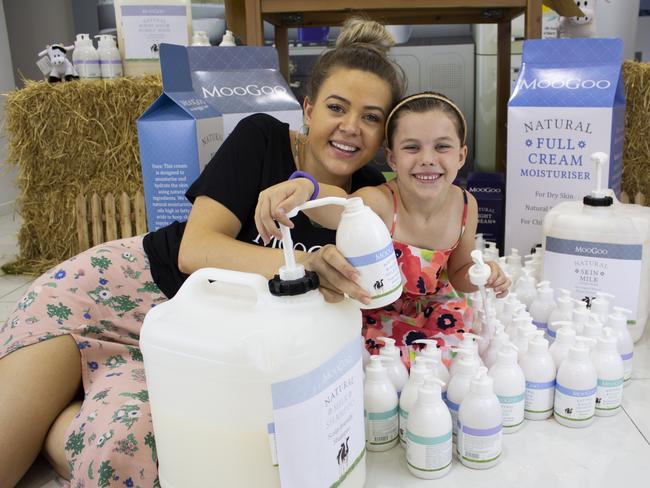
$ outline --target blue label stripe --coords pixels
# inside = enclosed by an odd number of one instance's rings
[[[275,432],[275,425],[274,423],[271,423],[267,424],[267,433],[272,434],[276,433]]]
[[[556,385],[556,390],[561,393],[568,396],[577,397],[588,397],[596,394],[597,387],[589,389],[583,390],[579,390],[567,388],[558,383]]]
[[[555,330],[554,330],[549,327],[549,328],[546,329],[547,332],[550,337],[554,337],[555,338],[557,334]]]
[[[546,237],[546,252],[552,252],[574,256],[581,256],[593,258],[608,259],[631,260],[636,261],[641,260],[642,254],[642,244],[614,244],[590,242],[562,239],[551,237]]]
[[[545,330],[547,329],[547,324],[548,323],[544,322],[533,321],[533,323],[538,329]]]
[[[448,398],[446,398],[446,401],[448,408],[452,410],[457,411],[459,410],[460,404],[455,403]]]
[[[542,383],[526,381],[526,388],[529,389],[539,390],[548,389],[552,388],[556,386],[556,384],[555,380],[550,380],[552,381]]]
[[[462,426],[462,432],[470,435],[483,437],[486,436],[490,436],[494,435],[498,433],[502,430],[502,425],[500,424],[492,428],[484,429],[478,429],[469,427],[465,425]]]
[[[500,403],[505,404],[512,404],[520,402],[525,400],[525,393],[522,393],[522,394],[514,396],[498,396],[498,399]]]
[[[381,420],[385,420],[398,415],[398,408],[397,406],[390,410],[382,412],[366,412],[368,419],[374,421]]]
[[[391,241],[386,247],[382,249],[372,253],[365,255],[353,257],[346,257],[347,260],[352,266],[357,267],[365,266],[374,264],[382,261],[388,257],[394,254],[394,249]]]
[[[425,445],[434,445],[443,443],[448,441],[452,439],[452,431],[449,431],[448,433],[441,436],[433,437],[424,437],[416,435],[407,429],[406,438],[418,444]]]
[[[621,354],[622,361],[623,360],[629,360],[633,358],[633,352],[632,352],[625,354]]]
[[[618,378],[620,379],[612,380],[608,380],[598,379],[598,383],[597,381],[598,386],[605,387],[616,387],[622,385],[624,382],[624,378]]]

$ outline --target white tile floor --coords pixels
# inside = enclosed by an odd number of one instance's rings
[[[445,482],[453,486],[506,487],[573,488],[580,485],[591,488],[609,487],[621,484],[633,487],[647,485],[650,456],[650,331],[635,346],[634,370],[632,384],[624,390],[624,411],[612,418],[597,418],[593,425],[586,429],[567,429],[552,421],[530,422],[518,433],[504,437],[504,461],[495,468],[484,472],[467,469],[455,463]],[[383,453],[368,453],[367,488],[379,488],[438,486],[440,482],[419,480],[408,474],[402,448],[397,447]],[[0,323],[4,322],[11,309],[21,297],[33,277],[4,275],[0,270]],[[17,253],[16,238],[20,223],[20,218],[9,215],[0,217],[0,264],[12,260]],[[62,486],[47,463],[39,458],[19,484],[17,488],[56,488]]]

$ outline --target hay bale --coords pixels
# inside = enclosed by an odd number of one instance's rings
[[[2,267],[8,273],[38,274],[77,253],[78,249],[74,219],[74,201],[77,194],[134,193],[143,189],[136,125],[136,120],[163,91],[160,77],[148,76],[140,78],[122,78],[100,81],[55,83],[27,81],[26,86],[7,95],[5,111],[5,127],[9,140],[8,163],[18,167],[19,210],[24,220],[18,236],[20,251],[19,259]]]
[[[650,198],[650,89],[650,63],[642,63],[627,61],[623,63],[623,73],[626,97],[625,137],[623,155],[622,190],[633,197],[639,192]]]

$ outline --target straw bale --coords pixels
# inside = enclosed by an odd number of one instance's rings
[[[139,78],[55,83],[27,81],[25,87],[6,94],[5,129],[8,135],[8,164],[18,166],[18,184],[20,191],[17,205],[24,221],[18,237],[20,249],[18,260],[3,267],[6,272],[38,274],[77,253],[77,242],[74,218],[74,202],[77,195],[83,193],[87,195],[126,192],[131,195],[143,190],[136,125],[136,120],[163,91],[159,76],[147,76]]]
[[[626,97],[626,108],[625,137],[623,157],[622,190],[633,196],[641,193],[650,198],[650,63],[642,63],[630,61],[626,61],[623,66],[623,73]]]

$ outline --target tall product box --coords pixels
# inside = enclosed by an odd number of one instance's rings
[[[271,47],[188,47],[163,43],[160,48],[163,93],[142,115],[137,122],[144,187],[148,228],[151,232],[173,222],[187,219],[191,205],[183,195],[240,120],[251,114],[265,112],[288,124],[292,130],[298,130],[302,123],[302,109],[278,70],[277,51]]]
[[[467,184],[467,190],[475,197],[478,207],[478,212],[477,233],[482,233],[485,240],[495,242],[499,249],[503,249],[503,219],[505,184],[505,176],[501,173],[491,173],[473,172],[468,175]]]
[[[625,100],[621,69],[624,43],[619,39],[563,39],[528,40],[524,42],[522,70],[509,102],[508,119],[505,249],[516,248],[523,254],[542,241],[542,224],[544,216],[551,207],[563,201],[580,199],[594,188],[596,169],[590,161],[590,155],[598,150],[610,154],[609,164],[602,169],[607,178],[606,185],[618,194],[620,190],[624,130]]]

